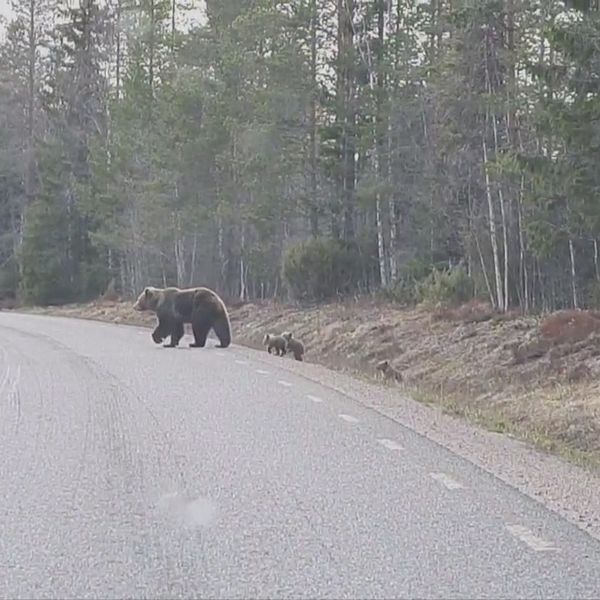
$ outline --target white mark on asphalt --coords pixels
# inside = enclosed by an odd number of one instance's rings
[[[461,489],[465,487],[460,483],[445,473],[429,473],[430,477],[436,481],[440,483],[450,490]]]
[[[177,492],[165,494],[159,499],[159,508],[180,525],[184,525],[191,528],[204,527],[208,527],[213,524],[217,516],[217,508],[215,503],[210,498],[200,497],[193,499],[185,499],[182,495]]]
[[[537,536],[529,529],[521,525],[506,525],[507,530],[514,536],[526,544],[536,552],[549,551],[556,551],[557,549],[553,544]]]
[[[264,370],[260,369],[256,369],[256,371],[258,374],[267,375],[269,374],[269,371]]]
[[[308,394],[310,395],[307,395],[308,399],[316,403],[322,403],[323,401],[323,399],[317,396],[312,395]]]
[[[279,380],[278,383],[283,386],[286,387],[292,387],[292,384],[288,382],[283,380]]]
[[[358,419],[353,416],[347,414],[339,413],[338,417],[350,423],[358,423],[360,419]]]
[[[215,503],[208,498],[198,498],[188,502],[186,506],[186,517],[189,525],[206,527],[212,525],[216,518],[217,510]]]
[[[227,355],[224,352],[218,351],[217,350],[216,355],[220,357],[224,357]]]
[[[235,361],[237,364],[244,365],[248,364],[248,362],[244,360],[236,359]]]
[[[399,444],[393,440],[384,438],[376,440],[380,443],[380,444],[391,450],[403,450],[404,448]]]

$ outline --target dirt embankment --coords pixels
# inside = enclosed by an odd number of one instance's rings
[[[541,319],[513,315],[495,315],[486,304],[474,302],[457,309],[432,311],[422,309],[406,310],[372,300],[324,305],[309,310],[270,303],[244,305],[230,309],[235,342],[260,349],[265,332],[292,331],[306,346],[306,360],[364,377],[376,377],[375,363],[386,358],[403,374],[404,383],[397,387],[421,401],[440,405],[445,410],[465,417],[492,430],[511,433],[540,447],[557,452],[571,459],[596,466],[600,464],[600,314],[589,311],[563,311]],[[29,311],[151,326],[156,322],[153,315],[136,313],[129,302],[99,302],[86,305],[74,305]]]

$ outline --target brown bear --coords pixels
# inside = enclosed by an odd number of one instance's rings
[[[195,340],[189,347],[204,347],[208,333],[212,327],[220,342],[220,347],[225,348],[231,344],[231,328],[228,312],[222,299],[213,291],[204,287],[181,289],[175,287],[159,288],[148,286],[140,294],[133,307],[136,311],[152,311],[158,316],[158,324],[152,334],[152,338],[157,344],[162,342],[166,337],[170,336],[170,343],[163,346],[171,348],[176,347],[184,334],[184,323],[191,323]]]
[[[383,360],[377,363],[376,368],[382,375],[384,379],[388,380],[393,379],[399,382],[402,382],[403,378],[401,373],[397,370],[390,364],[389,360]]]
[[[304,350],[304,346],[301,341],[294,338],[292,332],[285,332],[280,335],[285,340],[286,344],[286,353],[289,349],[293,354],[296,361],[303,361]]]
[[[263,345],[267,346],[268,353],[271,354],[271,350],[274,349],[277,356],[284,356],[286,353],[286,342],[283,337],[267,333],[263,339]]]

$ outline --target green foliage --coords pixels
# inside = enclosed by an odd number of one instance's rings
[[[31,206],[27,212],[20,259],[22,266],[22,295],[24,302],[44,305],[66,303],[76,298],[78,290],[73,288],[67,267],[68,238],[65,226],[66,212],[57,207],[38,201]]]
[[[294,298],[320,300],[378,289],[381,280],[395,279],[381,294],[401,304],[460,302],[479,290],[505,284],[505,259],[508,303],[519,302],[538,309],[573,302],[569,247],[575,247],[576,286],[583,302],[592,302],[593,256],[579,249],[600,238],[600,138],[597,125],[600,120],[600,15],[588,0],[568,4],[586,13],[567,11],[560,0],[537,1],[532,5],[494,0],[416,3],[408,0],[374,3],[210,0],[202,24],[184,29],[186,3],[157,0],[124,1],[118,4],[93,1],[88,7],[59,7],[57,21],[48,18],[56,3],[38,0],[32,26],[27,3],[21,4],[0,48],[0,277],[0,294],[18,284],[29,301],[46,302],[89,298],[103,288],[110,273],[130,295],[149,281],[216,284],[227,296],[279,294],[282,276]],[[433,268],[468,259],[473,283],[461,272]],[[282,249],[320,233],[322,237]]]
[[[6,298],[16,298],[20,281],[18,260],[16,256],[11,256],[0,268],[0,300]]]
[[[288,249],[283,260],[283,277],[293,298],[304,301],[320,301],[346,295],[355,290],[360,277],[363,261],[356,249],[345,243],[335,239],[317,238],[299,244]]]
[[[434,269],[434,265],[422,258],[414,258],[410,260],[401,268],[398,282],[387,287],[382,290],[382,297],[386,300],[397,303],[401,305],[415,305],[419,300],[418,285],[430,275]]]
[[[449,270],[434,269],[430,275],[416,285],[416,294],[419,301],[428,306],[447,305],[454,305],[463,303],[473,298],[474,294],[474,285],[472,280],[462,267],[456,267]]]

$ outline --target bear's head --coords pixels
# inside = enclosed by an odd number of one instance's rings
[[[148,286],[141,292],[133,306],[133,309],[137,311],[150,311],[155,310],[160,300],[160,294],[161,290],[152,286]]]
[[[376,368],[377,370],[385,372],[389,367],[389,361],[387,360],[383,360],[378,363],[377,362]]]

